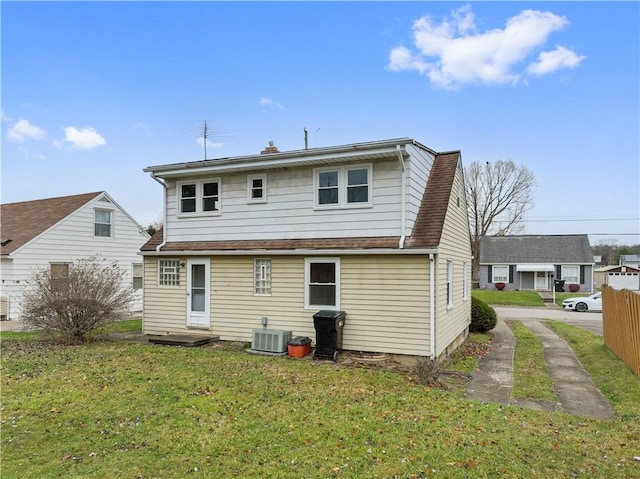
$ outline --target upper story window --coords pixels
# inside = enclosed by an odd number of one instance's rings
[[[372,202],[372,165],[358,165],[360,166],[332,168],[319,168],[314,170],[314,193],[315,195],[314,204],[316,208],[344,207],[362,207],[371,206]]]
[[[179,209],[179,215],[189,216],[190,215],[213,215],[220,214],[220,208],[221,204],[220,197],[220,193],[221,187],[219,178],[194,182],[178,182],[177,189]]]
[[[112,237],[112,211],[103,209],[94,209],[94,236],[99,237]]]
[[[259,175],[249,175],[247,178],[247,188],[248,202],[253,203],[262,203],[266,202],[267,198],[267,174],[261,174]]]

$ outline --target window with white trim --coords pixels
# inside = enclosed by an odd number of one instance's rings
[[[94,209],[94,236],[99,237],[112,237],[112,211],[104,209]]]
[[[267,258],[256,258],[254,261],[254,295],[271,295],[271,259]]]
[[[501,282],[508,283],[509,275],[509,265],[493,265],[492,270],[492,283]]]
[[[469,279],[468,264],[467,262],[463,262],[463,299],[468,301],[469,297]]]
[[[251,175],[247,176],[247,188],[248,202],[253,203],[265,203],[267,200],[267,174],[261,174],[259,175]]]
[[[446,284],[447,304],[448,309],[453,306],[453,260],[446,260]]]
[[[359,165],[357,166],[329,168],[318,168],[314,170],[314,204],[316,208],[346,207],[363,207],[372,206],[372,165]]]
[[[339,310],[340,304],[340,258],[305,258],[305,308],[312,309],[320,309]]]
[[[140,263],[134,263],[132,266],[132,286],[134,290],[143,289],[143,265]]]
[[[180,265],[178,259],[158,259],[158,286],[180,286],[179,275]]]
[[[580,274],[580,269],[579,265],[562,265],[562,278],[568,284],[572,283],[579,284]]]
[[[219,179],[210,179],[194,182],[177,182],[177,191],[179,216],[208,215],[215,215],[220,214],[221,204],[221,184]]]

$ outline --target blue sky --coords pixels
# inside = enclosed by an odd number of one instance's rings
[[[203,159],[201,132],[205,120],[210,128],[206,157],[215,158],[259,153],[271,140],[282,151],[304,148],[304,128],[308,129],[310,148],[409,136],[437,151],[461,150],[464,164],[509,159],[532,170],[537,179],[534,208],[528,212],[523,232],[535,234],[589,233],[592,245],[607,238],[621,244],[640,244],[640,3],[634,2],[151,2],[1,2],[2,203],[106,190],[142,225],[162,218],[161,187],[141,170],[146,166]]]

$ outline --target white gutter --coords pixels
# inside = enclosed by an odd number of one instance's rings
[[[401,219],[399,248],[403,249],[404,245],[406,228],[406,205],[405,207],[406,199],[406,170],[404,160],[402,154],[402,150],[399,144],[395,146],[398,159],[402,171],[401,184]]]
[[[435,266],[434,255],[430,253],[429,255],[430,267],[430,273],[429,280],[430,284],[429,299],[430,305],[429,309],[430,313],[430,357],[432,360],[435,359]]]
[[[162,224],[163,232],[163,239],[161,243],[156,247],[156,252],[160,252],[161,248],[166,245],[167,241],[167,201],[168,191],[167,193],[168,188],[165,182],[156,177],[154,173],[151,173],[151,177],[160,184],[162,185],[163,189],[163,226]]]
[[[420,248],[398,249],[370,248],[372,249],[295,249],[273,250],[264,249],[230,250],[202,250],[198,251],[192,250],[146,251],[141,252],[141,256],[176,256],[188,254],[190,256],[243,256],[268,255],[272,256],[295,255],[315,256],[362,255],[430,255],[437,253],[435,249]]]

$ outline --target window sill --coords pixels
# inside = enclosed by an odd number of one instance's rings
[[[196,213],[181,213],[176,216],[179,219],[190,219],[194,218],[213,217],[221,216],[222,213],[219,210],[218,212]]]
[[[356,204],[350,204],[346,205],[342,204],[322,205],[314,205],[314,210],[317,211],[336,210],[359,209],[365,209],[374,207],[371,203],[364,203],[360,204],[354,203]]]

